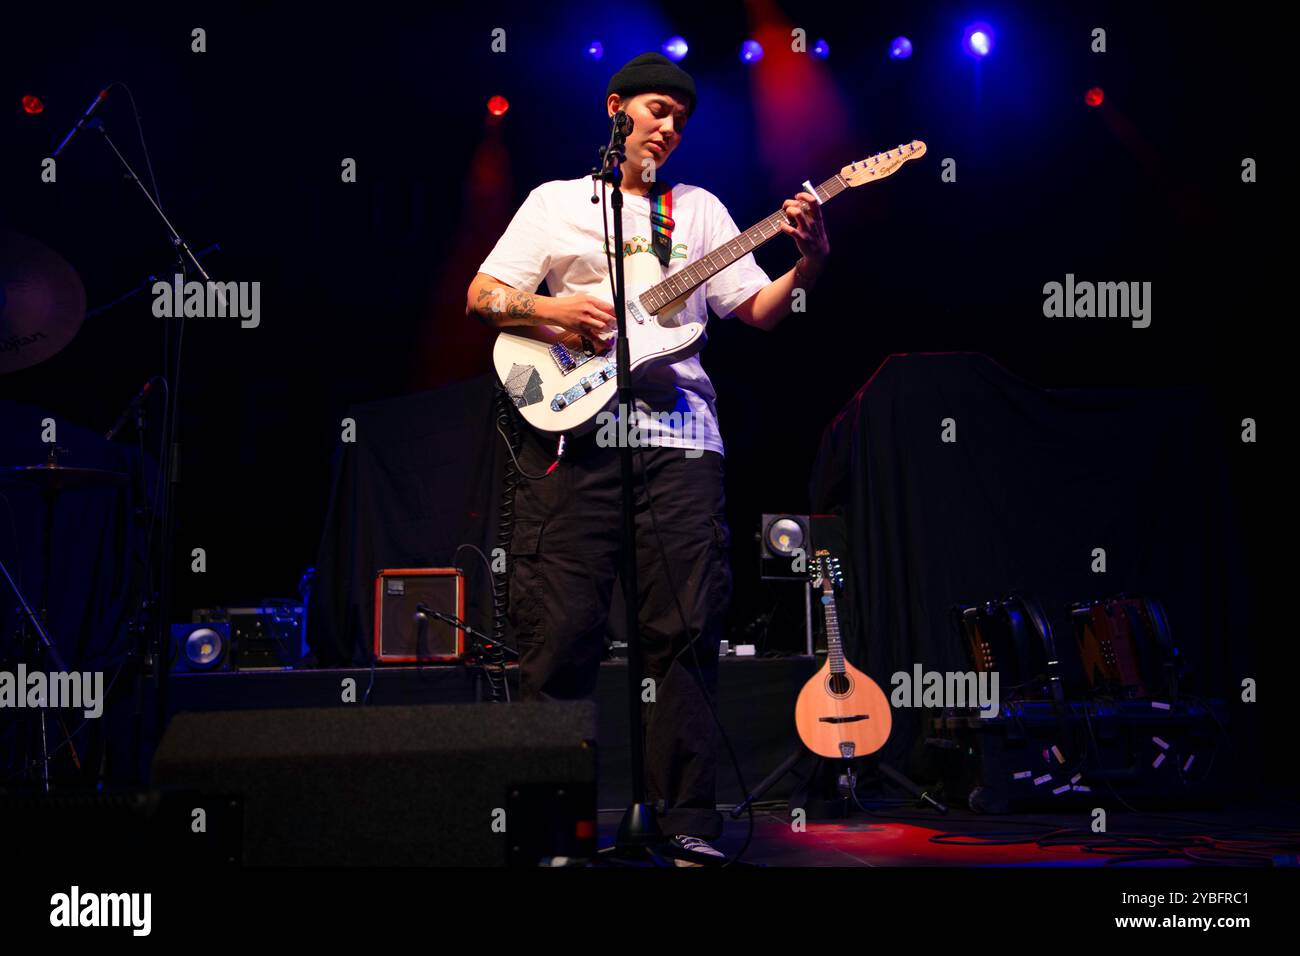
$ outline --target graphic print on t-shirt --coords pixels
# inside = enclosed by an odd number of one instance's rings
[[[654,254],[651,240],[644,236],[636,235],[629,238],[625,236],[623,258],[639,253],[645,253]],[[688,259],[688,245],[684,242],[674,243],[669,259]],[[602,250],[608,250],[608,246],[603,246]]]

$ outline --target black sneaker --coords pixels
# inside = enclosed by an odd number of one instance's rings
[[[675,850],[701,857],[707,862],[721,862],[726,859],[725,855],[702,839],[694,836],[686,835],[675,835],[671,841],[671,845]],[[695,862],[691,860],[673,857],[675,866],[684,867],[696,867],[706,865],[705,862]]]

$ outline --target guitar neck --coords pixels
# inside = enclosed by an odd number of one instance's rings
[[[780,225],[786,221],[784,210],[778,210],[729,241],[648,290],[640,296],[641,305],[651,314],[655,314],[670,303],[691,293],[715,274],[781,233]],[[816,188],[816,194],[823,204],[850,186],[838,173]]]

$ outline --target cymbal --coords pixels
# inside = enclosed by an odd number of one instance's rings
[[[45,465],[0,467],[0,484],[34,484],[53,491],[98,487],[124,483],[128,480],[127,474],[99,469],[43,464]]]
[[[8,230],[0,229],[0,374],[18,371],[37,364],[55,355],[74,338],[85,316],[85,292],[81,281],[73,267],[56,252],[36,240]]]

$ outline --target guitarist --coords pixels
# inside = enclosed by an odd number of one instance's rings
[[[696,356],[646,369],[634,378],[637,428],[643,444],[635,458],[640,626],[647,676],[655,681],[655,704],[645,706],[647,799],[660,805],[660,824],[679,849],[721,858],[707,842],[720,836],[723,822],[715,807],[715,724],[701,686],[715,690],[719,642],[731,591],[721,442],[712,385]],[[573,699],[593,694],[619,559],[621,483],[618,451],[592,431],[569,439],[562,459],[550,474],[522,482],[516,492],[509,619],[519,650],[523,699]],[[613,332],[615,316],[599,208],[593,205],[591,178],[545,182],[531,191],[469,286],[466,311],[495,328],[547,324],[593,340]],[[627,140],[622,189],[626,195],[624,255],[659,255],[667,276],[740,234],[725,206],[707,190],[688,185],[658,186],[654,175],[680,145],[697,97],[692,77],[661,54],[645,53],[628,62],[607,84],[607,116],[624,109],[635,125]],[[796,266],[773,282],[749,254],[712,277],[690,299],[686,308],[703,323],[707,309],[767,331],[790,312],[793,289],[811,287],[824,267],[829,247],[816,197],[804,191],[785,201],[786,230],[802,254]],[[525,474],[539,477],[557,456],[555,440],[526,427],[518,462]],[[649,417],[654,412],[679,412],[666,419]],[[536,292],[543,278],[551,295]]]

